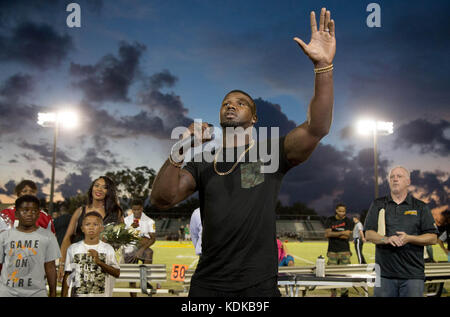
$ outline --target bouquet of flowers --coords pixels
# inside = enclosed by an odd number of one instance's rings
[[[139,231],[133,228],[125,228],[125,224],[116,224],[118,225],[110,224],[106,225],[104,230],[101,235],[101,239],[112,245],[115,250],[119,249],[122,245],[126,245],[133,244],[137,245],[141,239]]]

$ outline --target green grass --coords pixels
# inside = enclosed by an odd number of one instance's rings
[[[162,284],[163,288],[178,290],[182,290],[182,283],[170,280],[170,274],[172,270],[172,265],[175,264],[187,265],[191,268],[195,268],[199,258],[195,254],[194,247],[190,241],[181,242],[171,241],[157,241],[152,247],[154,252],[153,263],[158,264],[166,264],[167,268],[168,276],[167,282]],[[287,242],[288,253],[294,257],[296,266],[313,265],[319,255],[326,257],[328,243],[325,241],[319,241],[317,242]],[[363,249],[363,253],[365,258],[368,263],[373,263],[375,254],[375,245],[371,243],[365,243]],[[437,244],[433,248],[435,261],[446,261],[447,257]],[[329,290],[316,290],[307,294],[310,296],[330,296]],[[352,252],[351,263],[356,264],[358,263],[352,242],[350,248]],[[350,296],[358,296],[356,291],[350,289]],[[446,282],[446,288],[450,287]]]
[[[195,268],[198,258],[195,254],[194,248],[191,242],[158,241],[151,247],[154,251],[154,263],[158,263],[165,264],[171,268],[173,264],[179,264],[188,265]],[[287,244],[288,252],[295,257],[295,266],[309,265],[314,264],[318,256],[326,256],[328,244],[326,241],[320,241],[316,242],[288,242]],[[368,263],[373,263],[375,255],[375,245],[371,243],[366,243],[363,247],[363,253],[365,258]],[[437,261],[446,261],[447,257],[438,245],[433,245],[434,256]],[[350,243],[350,248],[352,252],[351,263],[356,264],[358,263],[356,254],[352,243]]]

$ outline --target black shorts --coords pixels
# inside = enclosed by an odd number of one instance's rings
[[[281,297],[281,294],[278,288],[277,277],[273,277],[262,282],[247,288],[241,290],[235,291],[221,291],[221,290],[205,288],[194,284],[191,284],[189,293],[188,297]]]

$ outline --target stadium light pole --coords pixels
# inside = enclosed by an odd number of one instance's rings
[[[59,132],[60,127],[71,129],[71,128],[75,128],[78,124],[78,114],[74,112],[64,111],[66,112],[59,112],[38,113],[38,119],[37,123],[44,127],[52,127],[54,131],[53,146],[52,170],[51,177],[50,202],[49,211],[52,212],[54,211],[54,185],[55,179],[56,157],[57,140]]]
[[[373,134],[374,152],[374,176],[375,198],[378,198],[379,193],[378,186],[378,169],[377,146],[377,135],[388,135],[393,133],[393,122],[389,122],[370,120],[360,120],[357,124],[357,130],[359,134],[366,135]]]

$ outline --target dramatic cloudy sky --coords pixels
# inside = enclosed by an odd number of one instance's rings
[[[309,12],[327,6],[336,22],[337,52],[335,60],[335,108],[332,129],[307,162],[291,171],[285,179],[280,197],[284,203],[304,202],[325,215],[333,212],[333,204],[338,201],[347,202],[351,213],[367,208],[373,198],[373,146],[371,138],[355,135],[353,128],[359,118],[375,118],[394,122],[395,134],[379,137],[380,193],[387,193],[386,174],[391,167],[401,164],[412,170],[413,193],[440,210],[449,205],[450,104],[450,78],[449,1],[377,1],[381,8],[381,28],[369,28],[366,23],[368,1],[337,1],[193,0],[173,1],[78,0],[81,10],[81,28],[68,28],[66,7],[71,1],[56,0],[38,1],[18,1],[0,1],[0,201],[11,202],[14,187],[21,179],[32,179],[39,184],[41,196],[49,195],[53,131],[36,125],[37,112],[70,108],[81,113],[80,126],[74,130],[61,130],[58,140],[56,179],[57,198],[66,197],[87,189],[92,179],[109,171],[145,165],[158,170],[168,154],[171,130],[199,119],[218,125],[218,112],[221,100],[228,90],[244,89],[258,101],[259,126],[279,126],[283,134],[305,120],[307,107],[313,92],[313,66],[292,39],[295,35],[308,42],[310,35]]]

